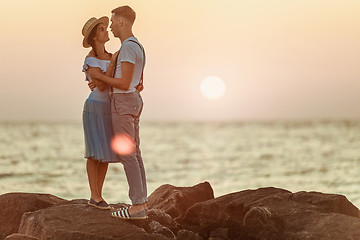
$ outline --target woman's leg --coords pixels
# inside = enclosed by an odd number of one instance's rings
[[[98,197],[99,195],[101,199],[104,200],[102,197],[102,190],[104,182],[108,167],[108,163],[99,162],[98,165],[97,187],[97,191]]]
[[[98,168],[99,162],[94,160],[90,158],[88,158],[87,161],[87,170],[88,178],[91,194],[91,199],[92,199],[97,202],[101,201],[101,195],[99,195],[98,184],[98,172],[99,166]]]

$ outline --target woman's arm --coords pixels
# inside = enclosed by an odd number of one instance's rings
[[[110,63],[105,74],[107,76],[111,77],[113,76],[116,64],[116,58],[119,52],[119,51],[112,55],[112,58]],[[92,92],[94,90],[97,85],[95,82],[89,82],[89,84],[88,85]],[[93,76],[93,79],[95,79],[95,81],[101,85],[106,83],[101,82]],[[90,71],[88,72],[89,76],[90,74],[94,75],[93,72],[95,71]]]

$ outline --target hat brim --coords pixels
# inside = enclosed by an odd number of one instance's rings
[[[109,23],[109,18],[105,16],[98,19],[98,20],[93,23],[92,24],[88,29],[84,37],[83,42],[83,46],[84,48],[88,48],[92,46],[88,43],[88,37],[90,33],[93,29],[96,26],[101,23],[102,23],[108,27]]]

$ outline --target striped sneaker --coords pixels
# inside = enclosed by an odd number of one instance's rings
[[[139,219],[143,220],[148,218],[147,213],[145,209],[138,212],[139,213],[130,214],[129,211],[129,207],[124,207],[126,208],[115,209],[111,212],[111,216],[114,217],[122,219],[125,219],[130,220],[132,219],[141,220]]]

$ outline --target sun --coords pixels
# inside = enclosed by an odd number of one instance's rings
[[[211,100],[215,100],[220,99],[224,95],[226,87],[222,79],[218,77],[214,76],[209,76],[204,79],[201,84],[201,91],[204,97]]]

